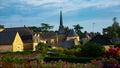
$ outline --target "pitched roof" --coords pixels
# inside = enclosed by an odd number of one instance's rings
[[[67,41],[61,42],[59,42],[59,46],[66,48],[70,47],[74,45],[74,40],[72,39]]]
[[[20,36],[25,35],[32,35],[33,33],[31,30],[26,27],[15,27],[13,28],[6,28],[2,31],[5,32],[19,32]]]
[[[15,38],[17,32],[0,32],[0,45],[5,45],[12,44]]]
[[[72,29],[70,29],[67,36],[69,37],[78,36],[74,30]]]
[[[57,37],[57,34],[54,32],[41,32],[40,35],[41,40],[42,39],[55,38]]]
[[[93,42],[98,43],[102,45],[113,45],[113,44],[108,38],[101,35],[97,35],[91,39],[90,42]]]
[[[31,30],[26,27],[15,27],[13,28],[6,28],[1,32],[18,32],[19,33],[21,38],[24,43],[28,43],[33,42],[33,38],[32,37],[33,33],[32,30]]]

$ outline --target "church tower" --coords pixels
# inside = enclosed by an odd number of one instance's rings
[[[60,11],[60,21],[59,30],[59,34],[64,34],[65,33],[63,23],[62,15],[62,11]]]

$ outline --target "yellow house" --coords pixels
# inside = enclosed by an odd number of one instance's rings
[[[30,29],[25,26],[23,27],[17,27],[7,28],[3,28],[5,29],[1,32],[18,32],[20,37],[21,37],[22,41],[24,45],[23,44],[24,48],[24,51],[29,50],[33,50],[33,33]]]
[[[24,50],[23,43],[20,36],[18,32],[0,32],[0,52],[15,52],[20,51],[20,52]]]

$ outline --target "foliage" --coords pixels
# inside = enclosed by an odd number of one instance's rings
[[[36,46],[36,51],[38,51],[42,53],[47,53],[48,49],[47,45],[44,43],[41,42],[37,44],[39,45]]]
[[[120,68],[120,64],[119,64],[118,60],[117,60],[114,58],[109,58],[111,59],[105,58],[104,57],[102,61],[103,63],[103,67],[101,68]]]
[[[114,39],[120,37],[120,30],[119,32],[120,28],[120,27],[117,21],[116,22],[116,17],[113,18],[113,22],[112,26],[108,26],[108,27],[103,29],[103,35],[110,38]]]
[[[73,45],[73,46],[67,49],[65,49],[65,54],[67,55],[76,56],[80,53],[81,49],[81,45]]]
[[[48,25],[50,24],[45,23],[41,23],[41,28],[40,26],[41,30],[41,31],[45,32],[50,31],[51,28],[52,30],[53,26]]]
[[[50,30],[51,28],[52,30],[54,26],[49,25],[51,24],[44,23],[40,23],[42,24],[38,27],[34,26],[28,27],[30,29],[34,31],[35,32],[42,32],[40,31],[45,32],[51,31]]]
[[[81,55],[85,57],[99,57],[103,55],[104,51],[104,47],[102,45],[95,43],[94,43],[89,42],[85,44],[81,49]]]
[[[30,29],[34,31],[35,32],[41,32],[41,31],[40,27],[32,26],[31,27],[27,27]]]
[[[88,63],[82,64],[84,63],[80,64],[82,63],[72,63],[64,61],[58,60],[60,61],[56,61],[46,62],[40,63],[40,68],[101,68],[101,67],[90,64],[92,63]]]
[[[117,42],[115,46],[116,47],[120,48],[120,42]]]
[[[51,51],[59,53],[59,55],[65,55],[65,49],[60,47],[58,47],[56,48],[51,50]]]
[[[65,48],[67,49],[59,47],[54,49],[52,49],[49,51],[56,52],[60,55],[64,56],[65,55],[75,56],[76,57],[79,53],[81,50],[81,45],[75,45],[69,48]]]
[[[91,61],[91,60],[95,58],[89,57],[74,57],[67,55],[63,55],[65,56],[54,56],[46,57],[45,56],[44,61],[50,62],[51,61],[59,61],[60,60],[69,62],[74,63],[87,63]]]
[[[81,29],[83,29],[83,27],[81,27],[78,23],[77,25],[73,25],[74,28],[77,34],[81,37],[83,33],[82,33]]]

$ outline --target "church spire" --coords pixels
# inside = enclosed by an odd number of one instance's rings
[[[60,11],[60,26],[63,26],[63,22],[62,15],[62,11]]]
[[[64,29],[62,16],[62,11],[60,11],[60,21],[59,30],[59,34],[64,34]]]

